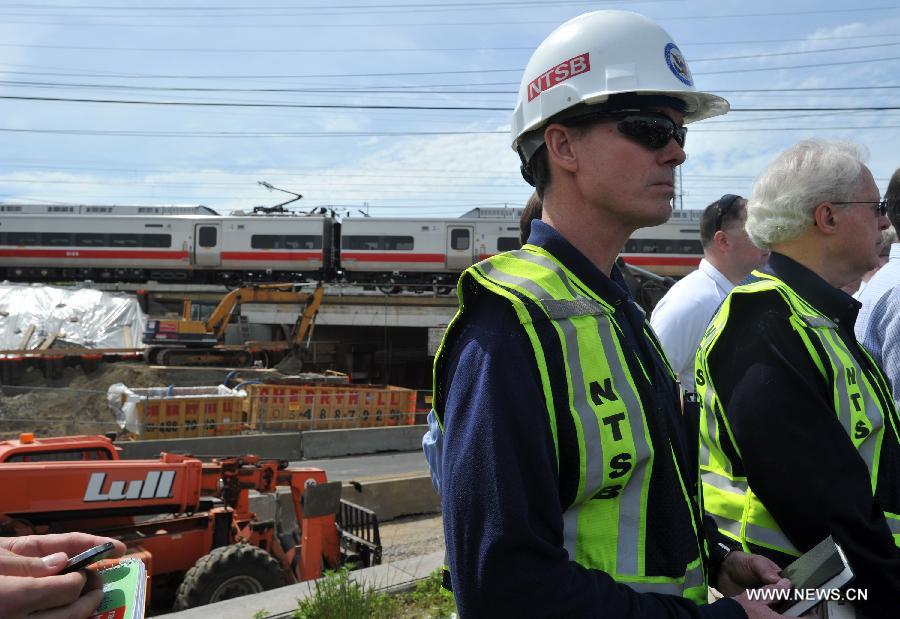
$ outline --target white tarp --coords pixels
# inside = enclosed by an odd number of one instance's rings
[[[56,343],[53,347],[73,346],[94,349],[127,349],[144,348],[141,340],[146,318],[133,296],[90,289],[77,289],[9,283],[0,285],[0,350],[36,349],[53,337]]]

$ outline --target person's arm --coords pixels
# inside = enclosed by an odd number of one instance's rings
[[[856,585],[869,590],[870,611],[877,616],[887,608],[895,609],[900,590],[900,551],[896,547],[881,510],[872,495],[869,471],[834,413],[830,392],[786,318],[764,301],[739,298],[732,300],[732,320],[741,320],[741,329],[733,328],[721,336],[709,360],[710,373],[741,454],[750,486],[794,545],[806,551],[830,534],[842,545],[857,576]]]
[[[466,324],[448,354],[441,488],[445,532],[453,589],[461,616],[595,617],[601,615],[625,619],[642,617],[745,617],[740,605],[728,599],[703,608],[675,595],[639,594],[599,570],[588,570],[571,560],[563,547],[563,527],[555,454],[536,365],[526,337],[509,310],[506,331],[483,328],[476,324]]]
[[[894,287],[881,302],[885,303],[884,312],[879,321],[879,325],[872,326],[880,332],[877,336],[880,340],[880,354],[878,360],[891,386],[894,397],[895,403],[900,403],[900,289]]]
[[[686,389],[692,390],[694,385],[692,377],[697,350],[712,313],[704,310],[703,305],[698,298],[689,296],[689,291],[673,288],[654,310],[650,319],[650,324],[656,334],[671,365],[679,379],[686,377],[683,382]]]

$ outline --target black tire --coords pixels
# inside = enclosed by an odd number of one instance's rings
[[[186,574],[176,593],[173,610],[177,611],[273,589],[285,585],[281,567],[277,560],[264,550],[248,544],[236,544],[215,549],[201,558],[196,563]]]

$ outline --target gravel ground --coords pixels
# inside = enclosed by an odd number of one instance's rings
[[[444,539],[441,514],[402,518],[380,524],[380,531],[383,548],[383,563],[388,563],[424,555],[444,549]]]

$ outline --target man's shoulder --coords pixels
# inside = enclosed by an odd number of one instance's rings
[[[891,300],[900,303],[900,262],[893,262],[887,264],[874,275],[860,294],[859,301],[865,305],[870,305],[887,300]]]
[[[717,290],[716,282],[701,270],[695,270],[674,284],[661,299],[654,310],[654,316],[658,310],[661,313],[673,311],[680,311],[709,306],[714,310],[722,300]]]

